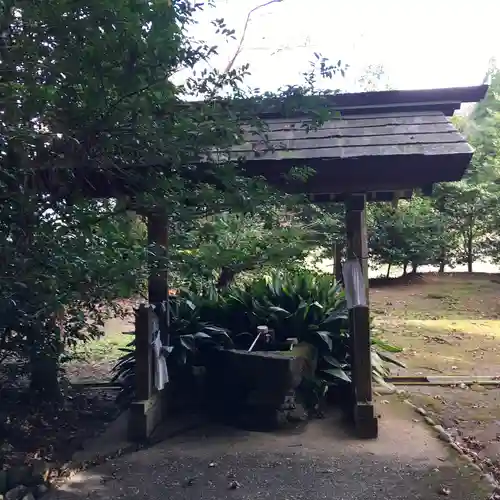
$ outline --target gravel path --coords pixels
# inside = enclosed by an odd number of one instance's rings
[[[255,500],[264,499],[287,500],[369,500],[394,500],[413,499],[430,500],[448,497],[457,500],[485,500],[488,496],[488,488],[475,472],[453,455],[431,432],[423,423],[413,421],[414,413],[398,401],[383,405],[380,438],[375,441],[359,441],[353,439],[341,428],[337,416],[311,422],[304,432],[268,434],[243,431],[215,425],[209,425],[142,451],[125,456],[75,476],[58,491],[52,494],[51,500],[110,499],[226,500]]]

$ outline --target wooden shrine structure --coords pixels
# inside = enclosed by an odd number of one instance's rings
[[[378,429],[372,395],[368,293],[368,255],[365,216],[366,201],[388,201],[411,197],[413,191],[418,189],[430,195],[434,183],[460,180],[472,158],[473,150],[448,118],[465,103],[477,102],[485,96],[487,85],[473,87],[410,91],[391,91],[343,94],[327,97],[324,105],[338,112],[338,117],[327,121],[319,127],[307,128],[308,119],[303,115],[284,116],[280,111],[264,110],[260,116],[267,126],[266,138],[249,126],[245,132],[245,142],[222,152],[214,151],[199,161],[215,168],[220,155],[239,162],[248,176],[264,176],[271,185],[294,192],[307,194],[313,202],[336,201],[346,203],[347,258],[360,260],[365,283],[366,305],[352,309],[350,315],[350,326],[352,341],[352,415],[358,435],[367,438],[377,437]],[[154,390],[151,309],[143,308],[136,321],[136,398],[130,410],[130,436],[134,439],[147,439],[168,410],[168,388],[159,392]],[[98,198],[115,197],[130,194],[130,190],[121,184],[120,171],[92,169],[82,168],[62,168],[40,173],[39,183],[47,190],[70,196],[74,192]],[[148,243],[156,249],[155,255],[167,252],[168,244],[167,222],[164,214],[148,213]],[[168,300],[167,272],[152,265],[149,281],[149,303],[158,303]],[[284,180],[293,168],[301,166],[307,167],[315,173],[304,181]],[[147,165],[125,167],[133,170],[139,180],[146,174]]]
[[[350,310],[350,327],[352,339],[352,418],[359,437],[374,438],[378,434],[378,422],[373,407],[368,289],[368,254],[365,215],[366,201],[388,201],[411,197],[414,190],[420,190],[425,194],[431,194],[433,183],[460,180],[472,158],[473,150],[449,119],[462,104],[478,102],[486,95],[487,86],[410,91],[391,91],[343,94],[327,98],[327,105],[338,112],[338,117],[327,121],[319,127],[307,129],[308,120],[303,116],[284,117],[280,112],[266,111],[259,116],[266,124],[266,137],[250,126],[245,132],[245,142],[224,151],[214,151],[203,160],[215,165],[219,158],[239,160],[249,176],[262,176],[271,184],[288,191],[307,194],[313,202],[336,201],[345,203],[347,251],[348,259],[360,259],[365,283],[366,305]],[[152,356],[148,331],[137,331],[137,400],[131,409],[131,437],[147,439],[165,411],[161,396],[152,389]],[[150,244],[166,248],[168,238],[166,221],[151,213],[148,226]],[[163,273],[152,273],[149,284],[149,298],[152,303],[166,300],[168,292],[166,277]],[[284,180],[291,169],[298,166],[307,167],[315,172],[305,181]],[[145,317],[143,326],[151,320]]]

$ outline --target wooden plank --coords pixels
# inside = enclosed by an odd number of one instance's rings
[[[247,142],[254,142],[263,138],[267,141],[275,141],[308,138],[351,137],[352,136],[376,136],[406,134],[420,134],[439,133],[451,131],[456,131],[455,127],[450,123],[438,122],[439,123],[403,125],[387,125],[368,127],[342,127],[322,128],[317,130],[295,129],[279,130],[268,132],[257,132],[257,131],[245,133],[244,136]]]
[[[142,303],[136,313],[135,320],[135,325],[136,345],[135,352],[136,364],[135,369],[136,373],[135,377],[136,381],[136,400],[147,400],[153,395],[153,352],[151,344],[153,339],[153,334],[155,315],[151,308]]]
[[[345,114],[354,114],[400,112],[420,111],[420,110],[444,112],[450,116],[460,107],[461,103],[470,102],[477,102],[485,96],[487,86],[464,88],[409,91],[385,91],[344,94],[340,93],[335,95],[319,97],[315,96],[305,97],[304,102],[318,103],[327,108],[340,111]],[[262,115],[277,118],[285,118],[283,102],[276,99],[268,99],[261,105]],[[240,112],[244,112],[244,106],[240,106]],[[288,109],[288,117],[293,110]],[[252,100],[247,101],[250,105]],[[301,111],[296,109],[297,114]],[[246,101],[242,100],[241,105]]]
[[[442,114],[423,115],[419,114],[410,116],[401,116],[397,115],[390,117],[380,117],[376,115],[372,115],[362,119],[357,116],[354,118],[342,118],[325,121],[319,128],[325,129],[334,128],[370,127],[388,125],[400,125],[449,123],[449,119]],[[313,123],[309,121],[297,120],[293,122],[275,123],[271,120],[266,120],[263,125],[263,129],[271,131],[299,129],[303,129],[309,124]],[[248,127],[247,131],[255,128],[253,127]]]
[[[439,155],[443,156],[450,155],[471,155],[474,150],[467,142],[454,142],[452,143],[426,144],[372,145],[374,146],[333,147],[314,149],[288,150],[273,151],[262,153],[249,152],[233,153],[229,156],[228,152],[213,152],[206,156],[201,161],[222,162],[227,161],[229,157],[232,161],[264,161],[326,159],[340,159],[372,156],[376,157],[389,156],[411,156],[415,155],[430,156]]]
[[[465,143],[463,136],[456,131],[449,131],[444,133],[424,134],[408,134],[373,136],[345,137],[334,137],[314,139],[306,138],[278,141],[246,143],[231,147],[231,151],[236,152],[246,152],[259,151],[259,153],[266,153],[267,151],[280,150],[286,151],[291,150],[314,149],[338,147],[377,146],[414,144]]]
[[[443,113],[439,111],[411,111],[389,112],[382,112],[376,113],[368,112],[364,114],[348,115],[342,115],[341,110],[337,116],[332,117],[332,120],[362,120],[376,118],[397,118],[421,116],[431,116],[442,117]],[[282,124],[286,126],[298,123],[309,122],[314,121],[306,116],[305,115],[303,118],[297,117],[272,118],[262,119],[265,122],[278,125]]]

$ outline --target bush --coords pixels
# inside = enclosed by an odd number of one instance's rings
[[[318,349],[318,365],[316,376],[322,387],[351,383],[350,334],[348,327],[348,314],[344,293],[340,284],[332,282],[331,277],[310,271],[293,272],[278,272],[220,292],[214,289],[183,290],[175,297],[169,298],[170,310],[170,344],[173,348],[168,360],[177,364],[204,365],[203,354],[212,349],[233,347],[246,349],[254,341],[258,325],[266,325],[273,331],[277,345],[288,338],[297,338],[299,342],[308,342]],[[398,348],[385,343],[373,334],[372,343],[372,355],[374,379],[381,384],[388,372],[386,362],[398,363],[383,351],[398,352]],[[115,367],[115,379],[124,381],[126,392],[130,394],[130,381],[134,377],[129,373],[133,368],[133,345]],[[161,318],[166,318],[164,305],[157,309]]]

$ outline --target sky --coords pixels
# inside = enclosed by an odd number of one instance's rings
[[[394,89],[411,89],[477,85],[482,83],[490,58],[495,57],[500,63],[500,0],[374,0],[284,0],[256,11],[252,16],[246,35],[242,51],[237,60],[237,64],[250,63],[251,76],[244,83],[265,90],[275,90],[280,86],[302,83],[301,74],[307,69],[315,51],[335,62],[339,60],[350,65],[345,77],[326,82],[321,87],[341,88],[346,91],[360,90],[358,80],[369,65],[381,65],[385,71],[382,84],[387,83]],[[237,39],[241,36],[248,12],[266,0],[216,0],[216,6],[198,16],[199,23],[190,31],[194,36],[219,45],[220,54],[210,64],[222,70],[235,52],[238,42],[221,43],[221,36],[214,36],[210,20],[222,16],[228,25],[236,30]]]

